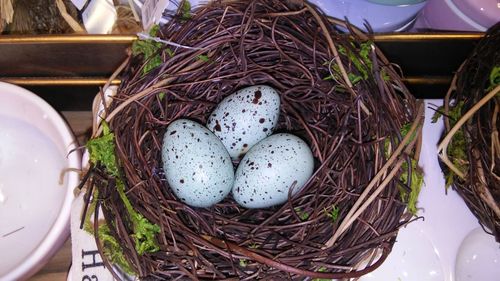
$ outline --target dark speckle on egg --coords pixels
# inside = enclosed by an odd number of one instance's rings
[[[254,94],[254,98],[252,102],[255,104],[257,104],[262,96],[262,92],[260,90],[256,90]]]
[[[261,124],[265,122],[265,118],[260,118],[259,120],[259,124],[260,122]]]
[[[216,131],[220,132],[222,130],[220,125],[217,119],[216,121],[216,125],[214,127],[214,131]]]

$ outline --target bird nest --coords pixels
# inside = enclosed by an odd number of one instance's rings
[[[261,278],[270,280],[316,278],[355,278],[372,271],[382,264],[392,249],[399,228],[411,220],[419,184],[419,172],[414,157],[417,153],[424,108],[408,91],[398,73],[366,35],[350,27],[344,22],[328,18],[312,5],[304,1],[239,0],[235,1],[218,1],[196,8],[192,14],[178,13],[149,40],[136,42],[157,47],[152,53],[132,54],[117,72],[123,79],[115,95],[95,116],[105,121],[96,126],[88,146],[91,153],[91,164],[87,178],[87,219],[92,212],[96,218],[92,226],[98,246],[108,266],[114,264],[143,279],[250,280]],[[186,118],[205,124],[210,113],[223,98],[243,87],[256,84],[273,86],[279,92],[281,100],[280,115],[276,131],[292,133],[304,139],[312,150],[316,163],[314,173],[305,187],[281,206],[263,209],[246,209],[237,205],[231,196],[210,208],[193,208],[178,200],[169,188],[162,169],[161,146],[166,127],[175,119]],[[106,142],[113,147],[113,155],[95,156],[98,147]],[[350,30],[350,35],[342,34],[339,29]],[[97,98],[97,105],[103,97],[102,92]]]
[[[444,105],[441,111],[444,117],[445,135],[438,148],[441,161],[444,165],[447,178],[447,184],[453,186],[482,225],[486,232],[493,234],[498,242],[500,242],[500,147],[499,137],[500,119],[499,113],[500,107],[500,53],[498,49],[500,42],[500,24],[496,24],[487,32],[485,36],[478,44],[468,59],[464,62],[455,76],[451,86],[445,98]]]

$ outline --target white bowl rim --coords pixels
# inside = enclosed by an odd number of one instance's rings
[[[445,0],[445,3],[455,15],[459,17],[464,23],[479,31],[485,32],[488,28],[480,24],[473,19],[468,16],[458,8],[455,4],[453,0]]]
[[[73,188],[77,186],[80,179],[78,174],[71,171],[68,175],[66,187],[67,188],[63,204],[60,209],[59,213],[51,228],[40,244],[33,251],[29,257],[4,276],[0,276],[0,280],[13,280],[24,279],[35,273],[44,266],[49,259],[60,247],[66,240],[69,235],[69,224],[71,207],[74,197]],[[69,152],[77,148],[76,140],[70,128],[56,110],[44,100],[32,92],[24,88],[8,83],[0,82],[0,89],[3,89],[10,94],[21,96],[36,106],[44,110],[50,120],[52,120],[54,126],[60,134],[64,144],[69,145],[66,149]],[[69,168],[81,169],[81,153],[76,150],[66,156]]]

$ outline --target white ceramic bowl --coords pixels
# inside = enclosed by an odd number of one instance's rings
[[[66,240],[69,234],[69,220],[74,188],[78,185],[79,175],[75,172],[67,172],[67,168],[81,169],[81,157],[79,152],[69,152],[76,148],[75,138],[66,123],[51,106],[39,97],[27,90],[14,85],[0,82],[0,280],[25,280],[43,267]]]
[[[415,24],[416,29],[450,30],[457,31],[479,31],[484,32],[490,27],[500,20],[500,2],[493,0],[429,0],[425,7],[419,15]]]
[[[461,244],[456,260],[455,271],[456,277],[456,281],[473,281],[477,280],[486,281],[494,281],[499,279],[500,275],[500,244],[496,242],[494,236],[486,233],[482,227],[477,227],[468,234]]]
[[[347,18],[350,23],[359,28],[366,31],[364,25],[367,21],[374,32],[396,32],[403,31],[409,28],[412,24],[420,10],[425,6],[425,2],[422,2],[410,5],[402,5],[392,6],[374,3],[363,0],[308,0],[319,8],[326,14],[332,17],[342,19]]]

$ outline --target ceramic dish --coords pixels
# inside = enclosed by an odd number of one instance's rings
[[[461,31],[481,31],[483,32],[500,20],[500,2],[493,0],[429,0],[427,4],[418,17],[415,26],[418,29],[450,30]]]
[[[403,31],[410,27],[420,10],[425,6],[425,2],[409,5],[392,6],[373,3],[363,0],[310,0],[310,2],[318,6],[325,13],[330,16],[341,19],[347,18],[350,23],[366,31],[364,26],[365,22],[369,23],[374,32],[382,32]]]
[[[78,152],[70,152],[77,147],[73,134],[59,114],[46,102],[34,94],[20,87],[0,82],[0,280],[20,280],[28,278],[44,265],[66,240],[69,234],[69,217],[74,188],[78,185],[79,175],[75,172],[65,172],[68,168],[79,169],[82,164]]]

